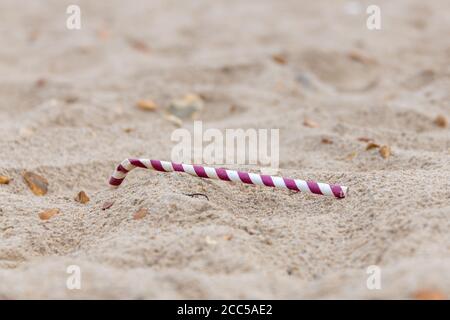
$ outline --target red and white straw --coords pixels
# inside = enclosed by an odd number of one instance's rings
[[[125,159],[122,163],[118,165],[110,179],[109,184],[114,187],[118,187],[123,181],[128,173],[135,168],[141,168],[155,170],[163,172],[185,172],[191,175],[202,178],[209,178],[221,180],[239,182],[249,184],[280,188],[303,192],[329,196],[333,196],[337,198],[345,198],[348,188],[344,186],[327,184],[318,182],[287,178],[275,176],[257,174],[219,168],[215,168],[196,165],[175,163],[166,161],[143,159]]]

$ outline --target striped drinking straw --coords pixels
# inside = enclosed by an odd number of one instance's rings
[[[109,181],[109,184],[114,187],[119,187],[129,172],[136,168],[141,168],[154,170],[164,172],[184,172],[197,177],[215,179],[227,181],[231,181],[277,188],[283,188],[291,190],[321,195],[332,196],[336,198],[345,198],[348,191],[347,186],[336,185],[332,185],[324,183],[266,175],[225,169],[223,168],[215,168],[198,165],[184,164],[165,161],[145,159],[130,159],[123,160],[116,168]]]

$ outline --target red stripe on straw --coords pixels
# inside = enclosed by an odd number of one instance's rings
[[[253,184],[253,183],[250,178],[249,174],[245,172],[238,172],[238,175],[242,182],[248,184]]]
[[[122,164],[120,164],[117,168],[116,170],[121,172],[127,174],[129,171],[122,166]]]
[[[120,179],[114,178],[115,177],[110,177],[109,184],[114,186],[118,186],[123,182],[124,178]]]
[[[208,177],[205,171],[204,167],[196,165],[193,165],[194,170],[198,176],[204,178],[208,178]]]
[[[297,186],[294,180],[289,178],[283,178],[284,181],[286,186],[287,186],[287,188],[291,190],[300,191]]]
[[[264,185],[271,187],[275,187],[273,180],[272,180],[271,176],[267,175],[261,175],[262,183],[263,181]]]
[[[150,161],[152,166],[155,170],[164,172],[166,171],[163,167],[161,163],[161,161],[156,160],[152,160]]]
[[[344,192],[340,186],[336,185],[330,185],[330,187],[332,191],[335,196],[335,197],[340,198],[345,198],[345,196]]]
[[[322,195],[322,193],[317,183],[313,181],[307,181],[307,184],[311,192],[315,194],[319,194]]]
[[[172,163],[172,164],[174,171],[180,172],[184,172],[184,169],[182,164],[176,163]]]
[[[232,180],[228,177],[228,174],[227,174],[225,169],[221,168],[216,168],[215,170],[217,174],[217,175],[221,180],[230,181]]]
[[[137,167],[144,168],[148,168],[138,159],[129,159],[129,162],[133,165]]]

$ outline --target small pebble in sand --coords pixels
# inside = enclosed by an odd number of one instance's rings
[[[333,141],[330,139],[325,137],[321,139],[321,143],[324,144],[333,144]]]
[[[305,118],[303,124],[305,126],[311,128],[318,128],[319,126],[320,125],[316,122],[308,118]]]
[[[38,79],[37,79],[35,83],[35,87],[40,88],[44,87],[47,83],[47,80],[44,78],[40,78]]]
[[[356,51],[350,51],[348,54],[349,59],[353,60],[353,61],[368,65],[371,65],[376,64],[376,60],[360,52]]]
[[[205,237],[205,242],[209,245],[213,246],[217,245],[217,241],[208,236]]]
[[[48,220],[57,214],[61,213],[60,212],[60,210],[56,208],[52,208],[54,209],[49,209],[39,213],[39,218],[42,220]]]
[[[434,290],[420,290],[413,293],[412,297],[417,300],[446,300],[447,298],[442,292]]]
[[[380,148],[380,145],[373,142],[369,142],[366,147],[367,152],[369,150],[371,150],[376,148]]]
[[[64,101],[69,104],[72,104],[78,101],[79,99],[80,98],[74,95],[69,95],[65,97],[64,96]]]
[[[389,146],[385,145],[384,145],[380,148],[379,152],[381,156],[385,159],[389,158],[391,154],[391,148]]]
[[[140,209],[136,212],[133,215],[133,219],[135,220],[139,220],[145,217],[149,212],[150,211],[146,208],[142,208]]]
[[[437,75],[435,71],[430,69],[425,69],[415,74],[407,79],[406,80],[404,84],[405,87],[410,90],[417,90],[430,84],[435,80]]]
[[[9,184],[11,180],[9,177],[0,175],[0,184]]]
[[[181,127],[183,125],[183,121],[179,118],[178,117],[171,114],[167,114],[163,117],[165,117],[165,119],[173,124],[178,127]]]
[[[35,29],[31,31],[28,35],[28,39],[30,42],[34,42],[39,38],[41,33],[40,30],[37,30]]]
[[[96,31],[96,35],[98,39],[103,40],[103,41],[108,39],[110,36],[110,32],[106,29],[99,29]]]
[[[434,122],[438,127],[445,128],[448,126],[448,121],[446,117],[442,115],[438,115],[435,119]]]
[[[26,183],[30,189],[34,194],[38,196],[42,196],[45,195],[48,191],[48,181],[43,177],[32,172],[23,172],[23,177]]]
[[[272,55],[273,62],[274,61],[279,64],[284,65],[287,63],[287,60],[285,56],[281,54],[276,54]]]
[[[33,136],[34,132],[34,130],[30,128],[26,127],[22,127],[19,129],[19,133],[20,137],[24,138],[28,138]]]
[[[358,156],[358,152],[354,151],[355,152],[352,152],[345,157],[344,159],[350,161],[357,157]]]
[[[148,45],[144,42],[140,40],[136,39],[128,39],[128,42],[132,48],[143,53],[150,53],[150,49]]]
[[[369,142],[373,141],[373,139],[366,137],[360,137],[356,140],[363,142],[369,143]]]
[[[107,201],[105,202],[104,202],[102,206],[102,210],[106,210],[110,208],[111,208],[114,203],[114,201]]]
[[[90,200],[90,199],[87,194],[83,191],[81,191],[76,195],[75,200],[76,201],[80,203],[85,204],[89,202]]]
[[[314,89],[315,87],[315,86],[311,78],[311,76],[304,72],[301,72],[296,75],[295,80],[299,83],[305,88],[310,89]]]
[[[153,101],[149,99],[144,99],[146,100],[139,100],[136,104],[139,109],[146,111],[155,111],[158,109],[158,105]]]
[[[186,95],[180,99],[176,99],[172,101],[169,107],[169,112],[173,115],[179,118],[184,119],[189,118],[193,119],[203,110],[204,106],[204,101],[200,95],[190,93]]]
[[[226,235],[222,238],[224,238],[224,240],[229,241],[233,238],[233,235]]]

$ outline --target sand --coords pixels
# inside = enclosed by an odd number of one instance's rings
[[[175,298],[346,298],[411,298],[426,290],[450,297],[450,132],[433,122],[438,114],[450,119],[450,4],[449,0],[355,1],[128,1],[0,1],[0,173],[13,179],[8,185],[0,185],[0,297],[5,299],[30,298],[109,298],[148,299]],[[205,100],[205,108],[199,119],[210,128],[280,128],[280,174],[287,176],[349,185],[349,197],[343,200],[179,175],[135,170],[118,190],[110,190],[107,181],[115,165],[128,156],[169,160],[173,144],[169,138],[176,126],[163,116],[170,101],[188,93],[199,93]],[[34,196],[22,179],[24,169],[42,175],[50,182],[46,196]],[[365,10],[368,4],[380,4],[382,11],[382,31],[368,31]],[[78,3],[82,11],[82,30],[65,29],[67,4]],[[373,264],[381,268],[381,290],[368,290],[366,269]],[[68,265],[81,267],[81,290],[69,290],[66,286]],[[376,148],[366,152],[362,136],[391,147],[392,155],[384,160]],[[155,112],[144,112],[134,106],[139,99],[153,99],[161,108]],[[39,212],[56,207],[61,213],[48,220],[40,220]],[[91,199],[86,205],[74,201],[75,195],[83,189]],[[136,221],[132,215],[143,206],[150,214]],[[184,193],[204,193],[210,198],[191,198]],[[317,129],[303,125],[305,118],[317,122]],[[229,166],[258,172],[259,166]],[[115,201],[109,210],[100,210],[105,201]],[[272,55],[282,55],[285,65],[274,61]],[[183,121],[184,128],[192,128],[192,121]],[[321,143],[323,137],[332,140],[332,144]]]

